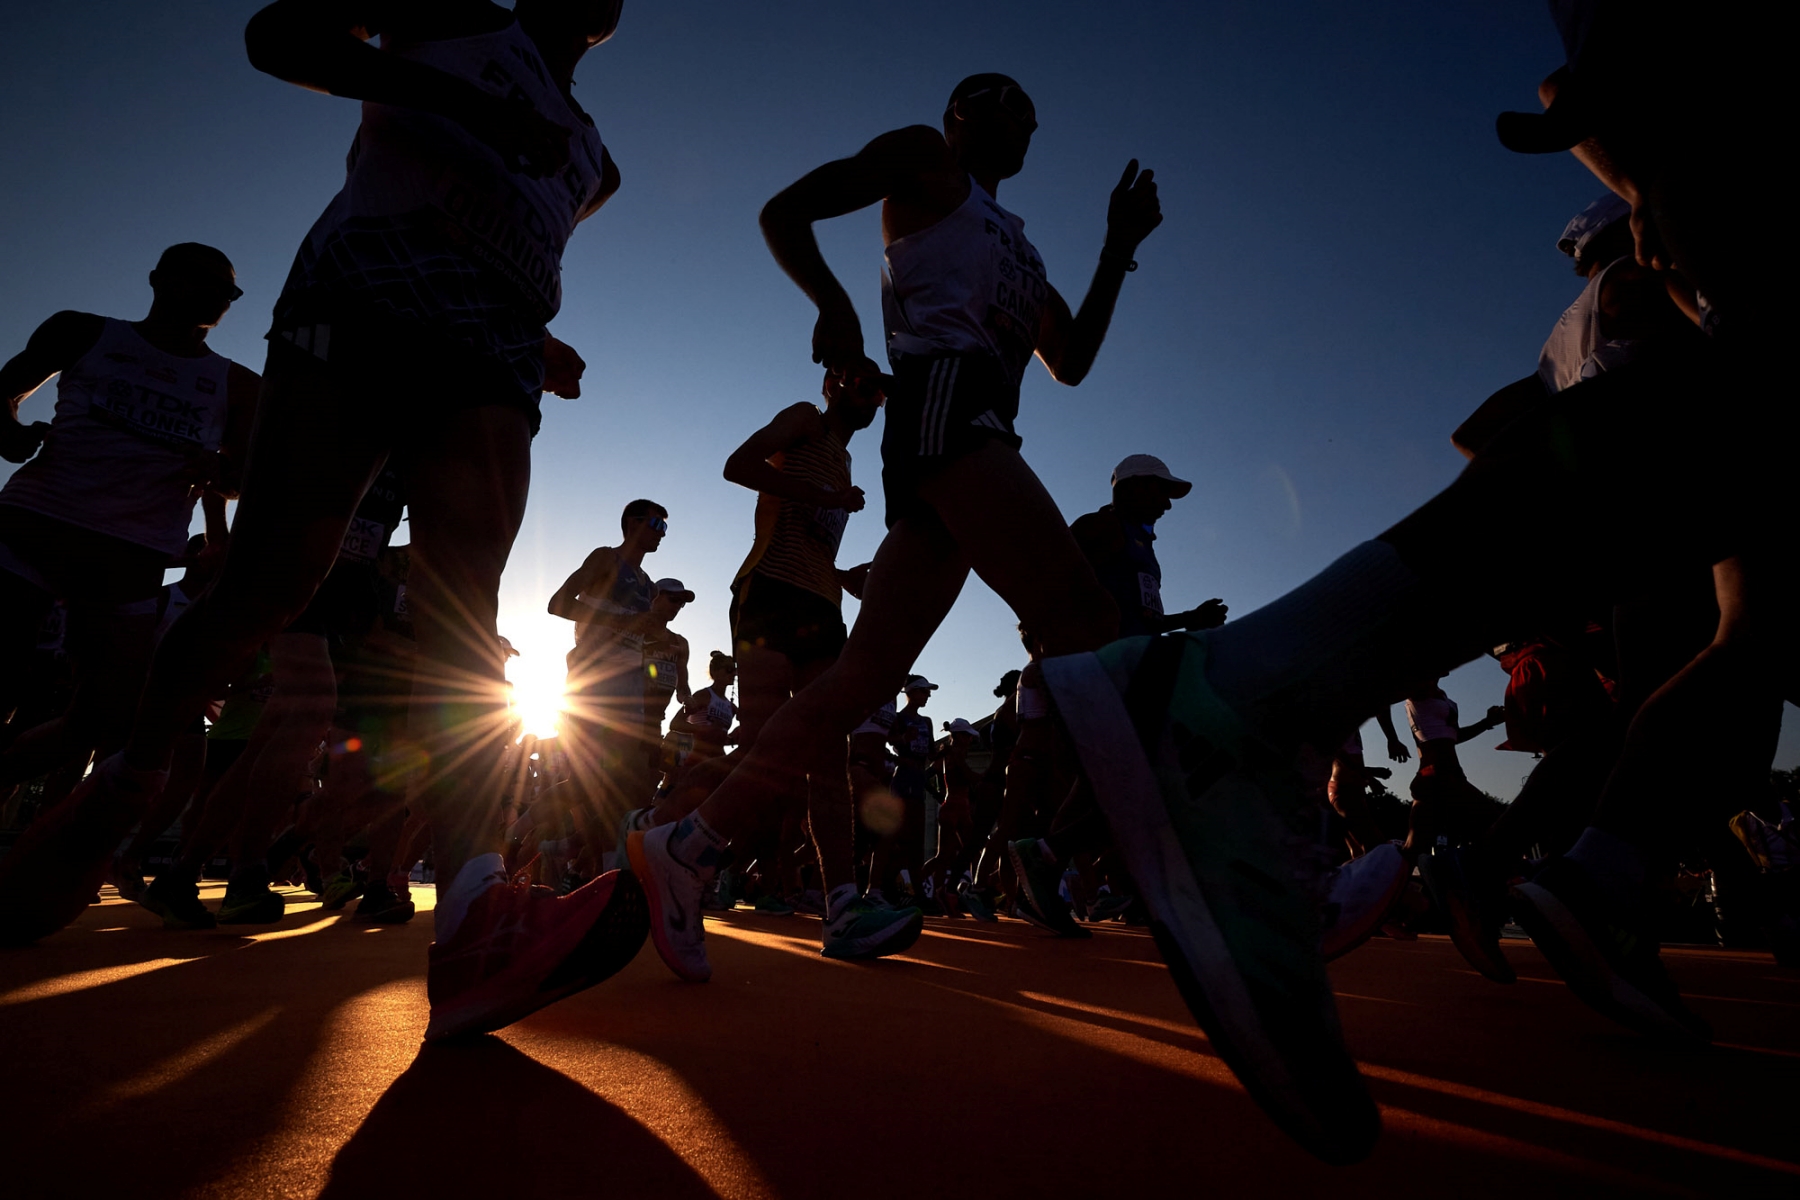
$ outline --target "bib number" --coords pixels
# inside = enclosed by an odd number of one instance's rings
[[[1146,572],[1138,572],[1138,579],[1140,594],[1140,602],[1142,607],[1158,615],[1163,615],[1164,611],[1160,591],[1160,580],[1153,574]]]

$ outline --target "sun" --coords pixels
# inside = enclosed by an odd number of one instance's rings
[[[565,666],[562,655],[555,646],[520,646],[522,653],[507,663],[507,676],[512,688],[511,707],[523,726],[523,732],[541,738],[554,737],[557,733],[561,717],[565,711]]]

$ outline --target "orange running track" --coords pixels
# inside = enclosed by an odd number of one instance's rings
[[[294,890],[282,924],[250,931],[172,932],[110,892],[73,927],[33,948],[0,952],[0,1194],[9,1197],[492,1197],[1043,1198],[1182,1196],[1430,1197],[1667,1195],[1800,1196],[1800,975],[1757,953],[1672,949],[1670,965],[1719,1036],[1712,1051],[1660,1048],[1616,1028],[1578,1004],[1526,943],[1508,943],[1522,979],[1502,988],[1473,975],[1445,940],[1375,941],[1333,969],[1347,1035],[1385,1112],[1386,1132],[1373,1159],[1355,1168],[1322,1167],[1283,1138],[1251,1104],[1193,1026],[1147,934],[1111,926],[1087,942],[1058,942],[1023,924],[933,920],[911,955],[868,966],[819,959],[816,920],[733,914],[707,923],[716,975],[703,987],[677,983],[648,947],[620,977],[476,1044],[421,1050],[430,914],[397,928],[360,926]]]

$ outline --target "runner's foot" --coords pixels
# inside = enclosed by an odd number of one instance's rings
[[[1375,934],[1410,878],[1411,869],[1397,843],[1389,842],[1380,845],[1340,866],[1333,872],[1322,914],[1321,951],[1327,962],[1350,952]]]
[[[560,898],[552,890],[499,878],[474,898],[450,938],[431,946],[427,981],[432,1015],[424,1038],[435,1041],[476,1035],[500,1029],[548,1005],[605,980],[628,964],[643,946],[648,920],[642,887],[629,872],[610,872]]]
[[[196,881],[173,870],[167,870],[149,883],[141,903],[162,918],[164,927],[168,929],[213,929],[217,924],[215,916],[200,900]]]
[[[266,871],[255,871],[234,878],[229,882],[217,916],[218,924],[271,924],[279,921],[285,913],[285,899],[271,888]]]
[[[109,878],[122,898],[141,904],[147,888],[140,865],[126,862],[122,857],[115,856],[109,870]]]
[[[1116,641],[1100,652],[1050,659],[1044,665],[1045,677],[1124,858],[1152,915],[1152,932],[1190,1009],[1223,1059],[1269,1115],[1305,1148],[1327,1162],[1351,1163],[1368,1156],[1380,1132],[1380,1118],[1343,1040],[1322,955],[1316,891],[1308,875],[1317,824],[1288,755],[1251,737],[1234,711],[1216,697],[1205,675],[1206,634]]]
[[[32,822],[0,863],[0,945],[20,945],[45,937],[69,924],[87,908],[105,877],[113,853],[134,823],[148,810],[166,783],[168,773],[132,771],[116,755],[97,765],[61,802]]]
[[[324,882],[323,891],[319,893],[322,907],[326,910],[331,911],[342,909],[349,901],[361,895],[365,887],[365,882],[357,879],[352,868],[346,866]]]
[[[924,915],[917,908],[895,909],[879,906],[859,897],[847,904],[834,918],[823,923],[821,955],[828,958],[851,960],[868,960],[904,952],[916,942],[923,928]]]
[[[1516,983],[1517,975],[1501,949],[1499,934],[1505,920],[1503,881],[1482,879],[1474,854],[1469,848],[1442,847],[1419,859],[1419,875],[1429,895],[1449,925],[1450,938],[1465,960],[1487,979],[1502,984]]]
[[[704,884],[699,876],[668,854],[668,841],[678,826],[671,824],[630,834],[626,850],[632,867],[642,882],[649,906],[650,936],[661,958],[678,977],[691,982],[706,982],[712,973],[706,954],[701,899]]]
[[[1134,898],[1127,894],[1109,892],[1097,897],[1089,909],[1088,918],[1089,923],[1099,923],[1113,920],[1121,916],[1132,903]]]
[[[1092,936],[1076,922],[1058,893],[1063,874],[1061,867],[1045,858],[1038,839],[1028,838],[1008,843],[1008,851],[1021,892],[1015,911],[1029,922],[1063,937],[1077,938]]]
[[[1532,879],[1511,888],[1515,916],[1573,993],[1596,1010],[1645,1035],[1669,1040],[1711,1042],[1712,1028],[1682,1003],[1677,987],[1661,962],[1659,942],[1643,920],[1611,903],[1588,873],[1566,857],[1550,858]]]
[[[388,924],[399,924],[409,922],[415,914],[415,907],[410,895],[410,889],[402,885],[398,890],[386,881],[376,881],[367,886],[353,914],[353,919]]]
[[[795,915],[797,910],[785,901],[773,895],[764,895],[758,899],[755,905],[755,911],[762,914],[784,916]]]
[[[996,922],[997,918],[991,904],[975,888],[964,885],[962,892],[962,899],[965,907],[976,920],[986,923]]]

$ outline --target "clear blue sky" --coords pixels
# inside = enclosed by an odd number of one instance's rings
[[[1166,596],[1177,606],[1220,595],[1241,615],[1289,588],[1442,488],[1462,465],[1447,434],[1490,391],[1530,372],[1548,329],[1579,289],[1554,237],[1599,188],[1571,158],[1509,155],[1491,132],[1496,111],[1535,105],[1535,83],[1561,56],[1542,4],[1058,3],[648,3],[631,0],[617,36],[582,63],[577,90],[623,170],[624,189],[570,244],[564,310],[552,328],[591,364],[581,401],[547,400],[529,513],[504,586],[502,629],[526,651],[522,679],[554,676],[569,630],[542,612],[549,593],[594,545],[616,540],[618,510],[641,494],[670,508],[672,532],[650,570],[682,578],[701,595],[678,624],[698,653],[726,644],[726,585],[750,542],[752,497],[719,477],[726,453],[780,407],[818,394],[808,343],[814,311],[768,258],[755,221],[761,203],[800,174],[892,127],[937,120],[951,85],[975,70],[1012,73],[1034,97],[1042,124],[1024,171],[999,196],[1026,224],[1061,292],[1078,303],[1100,247],[1107,191],[1131,156],[1155,170],[1167,220],[1141,249],[1095,371],[1074,391],[1031,369],[1018,422],[1027,455],[1071,519],[1106,502],[1109,468],[1126,453],[1154,451],[1197,487],[1159,527]],[[163,245],[200,239],[230,254],[246,294],[213,337],[218,350],[260,369],[268,313],[301,235],[339,185],[358,106],[283,85],[247,66],[240,31],[256,4],[113,2],[6,7],[0,28],[0,352],[12,354],[39,320],[61,307],[138,318],[150,300],[144,277]],[[991,686],[1018,658],[1009,611],[975,581],[917,666],[945,686],[931,710],[941,719],[992,710]],[[857,301],[878,359],[880,241],[873,209],[823,228],[824,251]],[[1485,749],[1498,735],[1464,748],[1473,779],[1509,797],[1532,760]],[[1504,674],[1480,661],[1448,682],[1469,720],[1501,697]],[[881,534],[878,503],[849,524],[842,562],[868,558]],[[878,497],[878,424],[852,444],[859,482]],[[1781,763],[1800,761],[1800,741],[1784,739]],[[50,388],[23,415],[48,418]]]

